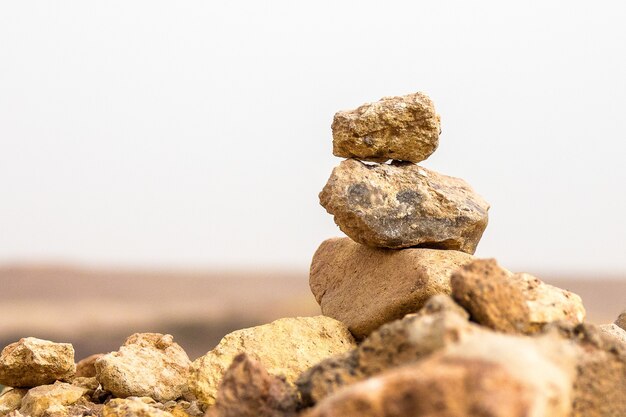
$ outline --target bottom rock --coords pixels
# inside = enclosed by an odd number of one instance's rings
[[[545,417],[568,417],[570,412],[571,390],[574,368],[573,357],[566,344],[553,337],[541,340],[496,334],[483,334],[453,348],[417,363],[397,368],[339,391],[321,402],[307,413],[305,417],[465,417],[470,416],[501,417],[522,416]]]

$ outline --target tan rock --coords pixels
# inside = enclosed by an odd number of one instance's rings
[[[417,312],[432,295],[450,293],[450,275],[460,266],[471,261],[472,257],[464,252],[414,248],[397,251],[373,248],[358,244],[347,238],[336,238],[323,241],[313,257],[310,273],[310,287],[324,315],[332,317],[346,324],[355,337],[361,339],[383,324],[400,318],[409,313]]]
[[[622,312],[615,321],[614,324],[616,324],[616,325],[624,330],[626,330],[626,311]]]
[[[95,362],[105,354],[94,354],[83,359],[76,364],[76,372],[75,377],[95,377],[96,375]]]
[[[27,391],[26,389],[15,389],[10,389],[4,392],[0,396],[0,417],[6,416],[6,415],[15,410],[18,410],[21,406],[23,397],[26,395]]]
[[[545,324],[562,320],[578,323],[583,321],[585,313],[581,298],[573,293],[544,283],[537,278],[525,273],[514,274],[500,267],[494,259],[476,260],[463,266],[451,276],[452,297],[469,312],[474,321],[496,330],[511,333],[533,333],[539,331]]]
[[[98,381],[102,384],[103,388],[118,397],[124,398],[129,396],[150,397],[158,401],[169,401],[181,397],[186,388],[189,367],[191,363],[185,351],[173,341],[173,336],[154,333],[138,333],[129,337],[119,351],[107,354],[98,359],[95,363]]]
[[[75,373],[74,350],[71,344],[54,342],[28,337],[5,347],[0,355],[0,384],[13,387],[31,387],[53,383],[57,380],[70,380]]]
[[[484,332],[483,328],[469,322],[456,311],[442,311],[429,314],[417,314],[409,315],[402,319],[384,325],[375,331],[356,348],[347,354],[327,359],[310,368],[299,377],[297,383],[304,405],[311,406],[346,385],[350,385],[381,373],[392,368],[416,362],[453,344],[459,343],[474,334]]]
[[[469,319],[469,313],[459,305],[447,294],[438,294],[431,297],[418,312],[419,315],[431,315],[443,312],[449,312],[457,314],[467,320]]]
[[[572,405],[573,409],[571,417],[609,417],[626,416],[626,345],[617,339],[605,333],[598,327],[588,323],[580,324],[563,322],[550,325],[543,331],[549,333],[556,332],[577,347],[577,375],[575,380]]]
[[[348,351],[355,346],[354,338],[343,324],[329,317],[319,316],[313,317],[284,318],[265,325],[236,331],[225,336],[216,348],[194,361],[189,380],[189,386],[192,394],[203,404],[210,405],[215,403],[218,386],[226,370],[238,354],[245,353],[251,358],[260,362],[271,375],[284,375],[288,383],[293,384],[300,373],[325,358]]]
[[[219,388],[216,405],[207,412],[206,417],[286,417],[295,416],[298,403],[298,398],[295,389],[287,383],[284,378],[270,375],[259,362],[249,358],[246,354],[239,354],[235,359],[224,375]]]
[[[462,179],[446,176],[410,163],[370,165],[351,159],[342,162],[333,171],[326,185],[320,194],[320,203],[334,218],[340,229],[356,242],[369,246],[391,248],[423,247],[458,250],[473,254],[487,225],[489,204],[473,191],[471,187]]]
[[[164,404],[163,410],[171,413],[175,417],[201,417],[205,415],[205,413],[200,405],[197,401],[190,401],[180,400],[175,402],[171,401]]]
[[[390,159],[418,162],[424,160],[434,152],[438,146],[440,129],[440,119],[430,98],[424,94],[420,92],[404,96],[396,97],[385,97],[376,102],[363,105],[354,110],[346,111],[341,111],[335,114],[332,125],[333,137],[333,154],[340,157],[354,158],[362,160],[381,162]]]
[[[615,324],[608,324],[599,326],[599,329],[605,334],[615,338],[621,342],[626,344],[626,331]]]
[[[67,406],[77,403],[88,390],[67,383],[59,382],[52,385],[45,385],[36,387],[29,390],[22,400],[20,411],[21,414],[34,417],[68,416]]]
[[[460,417],[473,416],[506,417],[517,416],[540,417],[568,417],[574,364],[569,351],[555,340],[538,342],[533,339],[489,333],[487,337],[483,334],[417,363],[389,370],[379,376],[364,381],[339,391],[321,402],[304,416],[309,417],[384,417],[388,416],[437,417]]]
[[[134,398],[120,399],[116,398],[109,401],[102,409],[102,417],[174,417],[171,413],[161,410],[153,405],[147,403],[138,398]]]

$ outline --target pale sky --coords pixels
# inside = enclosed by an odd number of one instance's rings
[[[271,1],[8,1],[0,2],[0,262],[33,261],[76,262],[91,265],[157,267],[278,267],[306,269],[319,242],[342,233],[318,202],[318,195],[339,158],[333,157],[330,125],[334,112],[387,96],[422,91],[430,95],[443,119],[439,150],[420,165],[466,179],[491,205],[490,222],[476,255],[495,258],[513,270],[592,273],[626,272],[626,24],[626,5],[620,1],[461,1]]]

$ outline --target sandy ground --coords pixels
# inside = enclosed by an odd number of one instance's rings
[[[211,349],[224,334],[236,329],[264,323],[281,317],[317,315],[321,312],[309,290],[307,271],[272,271],[268,270],[232,271],[129,271],[84,269],[68,267],[54,267],[0,266],[0,347],[26,336],[31,336],[74,343],[78,359],[94,353],[116,350],[126,337],[135,332],[159,332],[172,334],[193,359]],[[612,321],[622,309],[626,309],[626,280],[578,278],[543,277],[544,281],[575,291],[583,297],[590,321],[600,323]]]

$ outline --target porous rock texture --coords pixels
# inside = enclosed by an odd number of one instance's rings
[[[76,367],[74,360],[74,350],[71,344],[63,343],[56,343],[31,337],[27,337],[5,347],[0,354],[0,384],[12,387],[32,387],[40,385],[50,384],[58,380],[65,381],[71,379],[75,373]]]
[[[573,344],[576,348],[577,372],[573,387],[572,413],[570,417],[617,417],[626,416],[626,344],[604,332],[598,327],[588,323],[580,324],[575,324],[568,322],[558,322],[548,326],[544,329],[544,333],[556,333]]]
[[[150,397],[158,401],[165,401],[174,400],[182,396],[186,388],[189,368],[191,363],[185,351],[174,341],[172,336],[155,333],[138,333],[129,337],[119,351],[110,353],[101,357],[95,362],[96,376],[104,389],[121,398],[133,396],[144,397]]]
[[[603,333],[615,338],[621,342],[626,344],[626,331],[615,324],[608,324],[599,326],[599,328]]]
[[[461,252],[419,248],[412,248],[398,251],[368,247],[357,243],[348,238],[333,238],[325,241],[320,245],[313,258],[310,271],[310,287],[324,315],[332,317],[346,324],[356,338],[363,338],[385,323],[398,319],[409,313],[417,312],[432,295],[450,293],[450,277],[455,270],[472,259],[471,255]]]
[[[20,389],[16,388],[14,389],[9,389],[5,391],[0,394],[0,417],[2,417],[15,410],[17,410],[21,407],[22,399],[27,394],[27,389]]]
[[[616,325],[624,330],[626,330],[626,311],[622,312],[615,321],[614,324],[616,324]]]
[[[522,416],[535,417],[568,417],[570,412],[572,379],[574,370],[573,354],[556,339],[538,341],[527,337],[523,338],[493,333],[485,333],[464,342],[416,363],[389,370],[375,377],[346,388],[326,398],[304,416],[309,417],[385,417],[390,416],[435,417],[458,417],[477,416],[500,417]]]
[[[209,409],[205,417],[293,417],[297,415],[298,399],[295,389],[285,381],[284,377],[270,375],[259,362],[250,358],[245,354],[240,354],[234,358],[233,362],[224,375],[219,387],[216,404]]]
[[[329,358],[310,368],[299,377],[297,384],[304,405],[311,406],[343,387],[350,385],[381,373],[389,369],[418,361],[452,344],[458,343],[475,333],[484,332],[483,328],[468,322],[464,315],[455,309],[435,312],[431,314],[411,314],[400,320],[386,324],[374,332],[357,347],[347,354]]]
[[[156,407],[149,401],[145,401],[141,398],[134,398],[121,399],[119,398],[111,399],[103,408],[102,413],[102,417],[174,417],[172,413],[160,409]]]
[[[204,405],[211,405],[215,403],[220,380],[236,356],[241,353],[245,353],[251,358],[260,362],[270,375],[283,375],[288,383],[293,384],[301,372],[328,357],[346,352],[355,347],[354,339],[344,324],[330,317],[318,316],[280,319],[268,324],[236,331],[225,336],[215,348],[192,363],[189,381],[190,392]]]
[[[38,386],[29,390],[27,394],[23,397],[21,404],[20,413],[26,416],[35,417],[60,416],[65,416],[69,415],[67,407],[76,403],[86,394],[87,390],[64,382],[56,382],[55,384]]]
[[[320,203],[334,218],[336,223],[343,232],[357,242],[369,246],[395,249],[420,246],[433,248],[459,250],[473,255],[487,225],[489,204],[484,200],[462,179],[446,176],[410,163],[398,163],[375,165],[368,165],[353,159],[341,162],[333,171],[327,183],[320,194]]]
[[[534,276],[525,273],[515,274],[500,267],[494,259],[477,259],[463,266],[451,275],[452,297],[470,313],[472,320],[498,331],[513,333],[534,333],[540,330],[545,324],[562,320],[578,323],[582,322],[585,316],[585,310],[580,297],[574,293],[546,284]]]
[[[333,154],[340,157],[355,158],[362,160],[380,162],[390,159],[418,162],[424,160],[434,152],[438,146],[440,130],[440,117],[436,112],[433,103],[429,97],[419,92],[403,96],[385,97],[376,102],[365,104],[354,110],[336,112],[332,125],[333,139]]]

